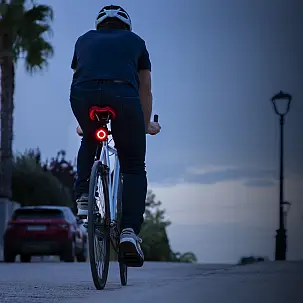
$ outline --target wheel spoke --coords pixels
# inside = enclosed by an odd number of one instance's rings
[[[101,266],[103,270],[103,263],[104,254],[103,249],[100,249],[100,242],[104,243],[103,242],[105,241],[100,241],[96,236],[95,239],[95,262],[96,266],[98,269],[98,275],[101,280],[102,276],[102,271],[100,271],[100,268]],[[102,254],[102,258],[100,258],[101,256]]]
[[[97,289],[103,289],[107,280],[109,261],[109,248],[110,243],[109,232],[109,227],[105,218],[109,216],[109,204],[107,192],[108,188],[107,184],[103,177],[100,174],[100,163],[95,163],[93,167],[90,180],[89,197],[89,203],[88,222],[90,257],[91,270],[94,283]]]

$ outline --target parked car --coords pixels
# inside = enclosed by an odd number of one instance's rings
[[[74,262],[75,258],[80,262],[85,262],[87,258],[88,244],[86,231],[81,228],[81,222],[75,216],[69,207],[51,206],[27,206],[15,210],[4,234],[4,249],[3,247],[4,262],[15,262],[16,255],[20,255],[21,262],[30,262],[32,256],[55,255],[59,255],[61,261],[70,262]]]
[[[78,226],[81,236],[82,240],[83,238],[83,242],[85,245],[83,247],[83,255],[82,253],[83,258],[81,262],[85,262],[87,260],[88,256],[88,235],[87,228],[84,227],[84,221],[81,219],[77,217],[77,222]]]

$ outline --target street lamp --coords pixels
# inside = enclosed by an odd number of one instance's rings
[[[291,207],[291,203],[287,201],[284,201],[283,204],[284,220],[284,225],[287,226],[287,216],[289,212]]]
[[[286,230],[285,225],[285,216],[288,211],[285,211],[284,206],[290,206],[290,203],[284,201],[284,129],[285,115],[289,112],[292,96],[281,91],[279,93],[272,97],[271,101],[272,101],[275,112],[280,118],[280,177],[279,200],[279,229],[275,232],[277,232],[276,236],[275,259],[276,261],[281,260],[283,261],[286,260],[287,240]]]

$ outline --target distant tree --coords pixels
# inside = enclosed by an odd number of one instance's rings
[[[170,225],[169,221],[165,219],[165,210],[159,208],[163,204],[159,201],[155,201],[155,195],[150,189],[147,194],[146,203],[146,210],[144,216],[145,220],[142,226],[140,235],[143,241],[142,245],[142,249],[144,253],[146,261],[170,261],[172,257],[173,253],[170,247],[169,241],[166,230],[166,227]]]
[[[197,262],[197,258],[193,253],[189,252],[183,254],[177,253],[175,254],[171,249],[166,229],[171,223],[170,221],[165,218],[166,211],[163,209],[161,209],[162,203],[161,201],[156,201],[156,197],[154,193],[150,189],[147,194],[146,203],[145,220],[142,226],[140,235],[143,241],[142,245],[142,249],[144,253],[146,261],[159,261],[182,262],[188,262],[192,263]]]
[[[162,202],[160,201],[156,201],[156,196],[150,189],[147,193],[145,205],[146,205],[146,208],[144,216],[145,217],[145,221],[149,221],[153,223],[153,224],[160,225],[165,228],[169,226],[172,223],[164,217],[166,212],[165,210],[160,208],[162,206]]]
[[[266,257],[260,257],[248,256],[244,256],[242,257],[241,257],[238,263],[240,265],[244,265],[256,263],[267,261],[270,260]]]
[[[142,245],[142,249],[144,253],[146,261],[171,261],[172,259],[173,253],[170,246],[169,241],[166,230],[163,226],[155,224],[147,219],[142,227],[141,236],[143,240]]]
[[[48,165],[48,160],[44,165],[44,169],[52,173],[52,175],[56,177],[68,190],[69,191],[69,195],[73,198],[73,202],[74,200],[74,190],[73,192],[75,178],[76,176],[76,170],[74,166],[70,160],[69,162],[65,159],[66,153],[64,150],[59,150],[56,156],[56,157],[51,158],[51,160],[49,164]],[[77,210],[75,202],[74,201],[72,207],[75,214]]]
[[[180,253],[175,253],[174,256],[174,260],[175,262],[190,263],[197,263],[197,258],[193,252],[187,252],[182,254]]]
[[[13,165],[12,188],[12,199],[23,206],[28,205],[63,205],[72,206],[72,198],[68,189],[50,172],[44,169],[41,164],[41,154],[39,150],[30,150],[18,155],[14,159]]]
[[[53,55],[53,48],[45,38],[47,33],[50,33],[51,29],[50,25],[53,19],[53,12],[50,6],[38,4],[34,4],[33,1],[21,0],[0,0],[0,42],[1,94],[1,124],[0,177],[0,197],[10,199],[12,195],[12,173],[13,157],[12,153],[13,131],[14,94],[15,88],[15,68],[18,60],[22,57],[24,60],[26,70],[31,74],[37,70],[43,69],[47,64],[47,59]]]
[[[75,177],[76,173],[75,168],[71,161],[67,162],[65,158],[66,154],[67,153],[63,150],[59,150],[55,158],[52,158],[49,165],[47,165],[47,169],[52,172],[52,174],[58,178],[61,182],[61,183],[67,187],[72,190],[73,189]]]

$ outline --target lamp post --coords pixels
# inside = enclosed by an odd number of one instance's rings
[[[284,131],[285,115],[289,112],[292,96],[288,94],[281,91],[279,93],[272,97],[271,101],[272,101],[275,112],[280,118],[280,171],[279,206],[279,228],[276,232],[275,261],[282,260],[282,261],[286,260],[287,240],[286,230],[285,225],[285,215],[288,212],[283,210],[285,205],[290,206],[290,203],[284,201]]]

